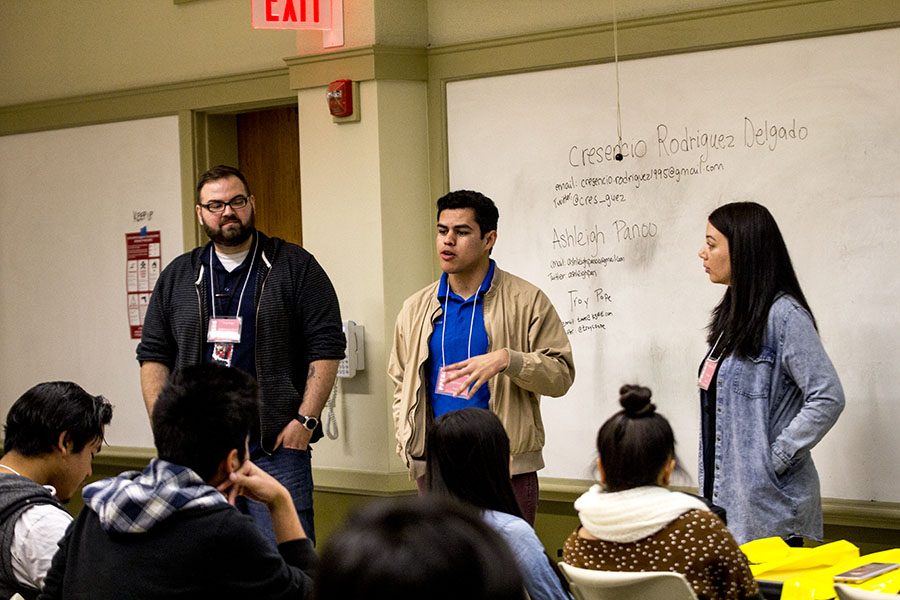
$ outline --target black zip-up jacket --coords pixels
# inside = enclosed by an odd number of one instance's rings
[[[261,248],[255,298],[256,329],[255,360],[261,395],[260,425],[263,448],[270,452],[279,433],[298,412],[305,388],[309,363],[316,360],[338,360],[344,358],[345,344],[337,296],[328,276],[312,255],[302,248],[278,238],[270,238],[257,231]],[[203,359],[209,319],[207,268],[200,259],[205,247],[199,247],[176,258],[163,270],[151,296],[137,350],[137,360],[159,362],[173,370],[200,363]]]
[[[45,581],[39,600],[63,599],[120,600],[157,598],[180,599],[211,598],[221,599],[302,599],[310,597],[317,558],[311,542],[306,538],[279,543],[277,550],[261,535],[251,519],[229,505],[179,510],[144,533],[125,534],[105,531],[96,512],[85,506],[61,542]]]

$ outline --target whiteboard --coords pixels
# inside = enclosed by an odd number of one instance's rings
[[[136,340],[131,340],[126,291],[126,234],[146,226],[149,231],[160,231],[163,265],[182,252],[183,247],[178,119],[172,116],[0,137],[0,340],[0,379],[2,386],[0,405],[4,421],[9,407],[25,390],[42,381],[71,379],[93,394],[103,394],[114,406],[113,419],[105,437],[112,446],[154,447],[139,385],[139,366],[135,359]]]
[[[770,208],[781,228],[825,345],[844,384],[848,404],[837,425],[813,452],[826,497],[900,502],[900,461],[896,461],[900,357],[900,101],[900,29],[878,31],[641,59],[620,63],[621,145],[617,134],[615,68],[605,64],[449,82],[446,87],[449,189],[476,188],[495,200],[501,213],[495,257],[500,266],[533,282],[548,294],[565,323],[573,346],[577,379],[565,398],[541,400],[547,435],[544,477],[591,479],[597,428],[618,409],[618,386],[635,381],[652,388],[659,411],[673,423],[681,462],[696,485],[699,409],[696,374],[705,349],[705,323],[725,288],[709,283],[698,256],[709,212],[721,203],[754,199]]]

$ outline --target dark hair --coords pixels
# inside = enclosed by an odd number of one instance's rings
[[[508,435],[498,417],[488,410],[477,408],[467,408],[450,412],[440,417],[427,434],[427,486],[432,492],[453,497],[482,509],[498,511],[522,517],[510,480],[510,447]]]
[[[222,164],[212,167],[200,176],[196,189],[196,203],[200,203],[200,193],[202,189],[207,183],[233,176],[239,179],[245,188],[245,192],[248,197],[252,194],[246,178],[242,172],[236,168]]]
[[[478,192],[469,190],[457,190],[448,193],[437,200],[437,217],[438,221],[443,210],[471,208],[475,214],[475,220],[480,230],[480,237],[483,238],[488,232],[497,230],[499,215],[498,210],[491,199]]]
[[[207,482],[215,475],[220,464],[232,449],[237,449],[240,459],[244,460],[247,437],[258,419],[258,389],[254,379],[238,369],[209,364],[202,364],[187,367],[174,373],[159,395],[152,412],[152,425],[154,440],[159,458],[192,469]]]
[[[504,540],[471,509],[445,498],[425,496],[376,500],[355,511],[338,531],[331,536],[323,549],[316,575],[313,596],[316,600],[405,600],[496,599],[524,599],[524,585],[516,562]]]
[[[722,335],[717,351],[725,354],[733,352],[740,356],[752,357],[759,354],[763,340],[770,307],[778,295],[783,293],[791,296],[807,310],[812,318],[812,312],[802,291],[781,233],[771,213],[763,206],[754,202],[736,202],[721,206],[711,213],[708,220],[728,241],[731,271],[731,283],[713,312],[708,327],[707,341],[711,347]]]
[[[656,485],[661,472],[669,460],[675,458],[675,444],[673,431],[667,420],[656,412],[656,406],[650,402],[652,394],[650,389],[636,385],[625,385],[620,388],[620,403],[623,409],[608,419],[601,427],[597,436],[597,450],[603,466],[606,490],[612,492],[621,491],[641,486]]]
[[[102,396],[92,396],[76,383],[65,381],[56,381],[37,384],[16,400],[8,412],[5,428],[4,453],[15,451],[25,456],[37,456],[51,452],[58,443],[60,434],[65,432],[67,441],[72,443],[74,452],[81,452],[88,443],[98,439],[103,440],[104,427],[110,423],[112,416],[112,405]]]

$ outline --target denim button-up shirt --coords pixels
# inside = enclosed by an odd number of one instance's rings
[[[810,451],[835,423],[844,406],[844,394],[837,374],[823,347],[810,315],[794,298],[782,294],[771,306],[761,351],[756,358],[743,358],[731,354],[722,360],[716,379],[715,468],[712,501],[726,509],[729,528],[739,543],[770,536],[801,536],[821,540],[823,529],[819,479]],[[701,435],[699,481],[703,481],[703,440]]]

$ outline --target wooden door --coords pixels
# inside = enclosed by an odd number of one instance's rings
[[[239,169],[246,175],[256,202],[256,227],[266,235],[279,237],[297,244],[302,244],[299,150],[298,110],[296,106],[290,106],[238,114],[236,120]]]

